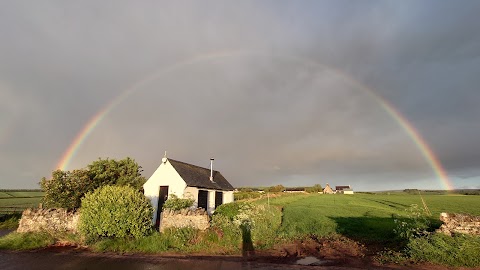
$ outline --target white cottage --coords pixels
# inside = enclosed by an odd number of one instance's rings
[[[220,172],[213,170],[213,159],[211,159],[211,168],[209,169],[174,160],[169,158],[164,157],[161,164],[143,186],[145,196],[150,199],[154,210],[153,222],[158,225],[160,221],[159,218],[164,203],[172,193],[180,198],[191,198],[195,200],[194,207],[204,208],[211,215],[216,207],[224,203],[234,202],[233,192],[234,188],[223,176]]]

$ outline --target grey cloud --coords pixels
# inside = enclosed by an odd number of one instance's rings
[[[415,125],[453,176],[476,173],[479,164],[478,149],[479,115],[477,90],[480,46],[477,14],[480,9],[476,1],[449,2],[417,1],[353,3],[349,1],[315,2],[304,1],[227,3],[223,1],[197,2],[182,1],[141,3],[112,1],[86,3],[35,2],[3,2],[0,9],[0,113],[1,176],[4,187],[31,187],[43,176],[47,176],[75,136],[92,117],[126,89],[150,75],[196,56],[217,52],[232,52],[231,56],[213,58],[185,65],[145,84],[113,109],[85,141],[72,161],[71,167],[81,167],[100,156],[116,157],[133,156],[144,166],[146,175],[154,171],[165,149],[175,158],[208,167],[208,158],[214,154],[218,168],[237,186],[282,183],[292,185],[310,184],[325,180],[355,185],[360,189],[403,188],[414,186],[430,187],[438,182],[424,159],[409,137],[392,118],[363,92],[336,73],[335,68],[370,88],[390,102]],[[329,70],[311,62],[329,66]],[[247,53],[234,54],[239,50]]]

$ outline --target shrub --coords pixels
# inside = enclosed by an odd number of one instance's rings
[[[225,217],[230,220],[233,221],[235,217],[239,214],[240,208],[243,204],[244,203],[233,202],[235,203],[228,203],[219,205],[215,210],[214,215],[212,216],[216,217],[221,216]]]
[[[105,186],[92,192],[86,194],[82,201],[79,229],[88,241],[97,239],[101,237],[112,237],[123,238],[132,236],[138,238],[149,233],[152,227],[151,221],[153,209],[145,196],[133,188],[126,186]]]
[[[170,197],[165,202],[163,206],[163,209],[178,210],[179,210],[192,207],[195,201],[193,200],[195,199],[182,199],[173,194],[171,194]]]
[[[163,232],[162,236],[170,241],[172,247],[178,250],[185,250],[189,248],[196,243],[200,232],[198,229],[190,227],[183,227],[181,228],[168,228]]]
[[[396,228],[394,229],[394,233],[401,239],[407,240],[418,237],[427,235],[431,225],[430,221],[427,217],[424,209],[420,208],[416,204],[412,204],[410,208],[407,210],[407,217],[393,220],[396,224]]]
[[[254,205],[250,203],[235,203],[237,202],[220,205],[216,210],[212,218],[212,227],[220,229],[223,233],[223,237],[227,239],[233,244],[247,241],[251,241],[257,248],[267,248],[272,246],[276,240],[277,230],[281,224],[281,216],[282,216],[280,208],[274,206],[260,205]],[[244,239],[247,232],[247,237],[248,239]]]

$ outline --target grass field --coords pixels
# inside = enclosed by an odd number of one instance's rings
[[[394,238],[393,230],[395,226],[394,219],[407,215],[406,211],[413,203],[422,206],[421,196],[417,195],[400,194],[390,195],[363,194],[347,195],[333,195],[312,194],[308,195],[289,195],[271,199],[269,204],[283,206],[283,220],[279,234],[287,238],[295,238],[307,235],[315,235],[321,237],[338,234],[366,242],[384,242]],[[480,196],[448,195],[423,195],[423,198],[432,214],[431,218],[434,225],[439,226],[439,214],[443,212],[464,213],[480,215]],[[268,202],[264,199],[255,202],[261,204]]]
[[[42,197],[44,193],[37,191],[4,191],[0,193],[0,214],[7,212],[17,211],[21,211],[24,209],[31,207],[35,207],[39,204]]]

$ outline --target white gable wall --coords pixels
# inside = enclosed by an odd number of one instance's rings
[[[178,173],[168,160],[164,163],[162,162],[158,168],[143,186],[144,188],[144,193],[147,198],[150,199],[151,203],[154,208],[153,222],[155,222],[157,213],[159,191],[161,186],[168,186],[168,195],[175,194],[178,198],[183,198],[184,193],[186,186],[187,188],[186,182],[182,179]]]

